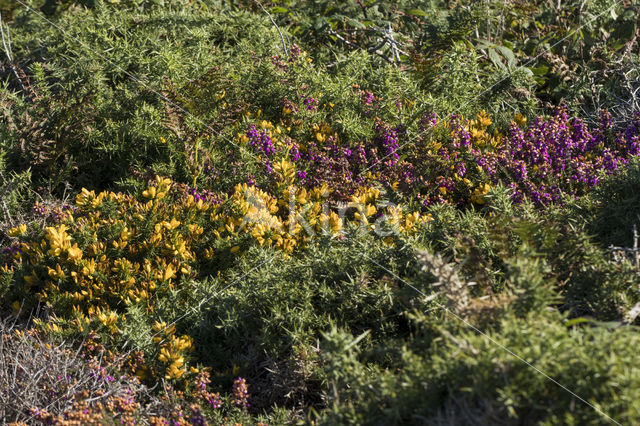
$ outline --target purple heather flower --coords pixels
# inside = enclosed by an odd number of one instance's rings
[[[292,44],[289,50],[289,54],[290,58],[289,61],[292,62],[296,60],[300,55],[302,52],[298,45],[294,44]]]
[[[266,131],[258,131],[254,125],[250,125],[249,129],[247,130],[246,135],[248,138],[251,146],[255,147],[264,154],[268,157],[274,156],[275,152],[275,148],[272,141],[270,137]]]
[[[373,105],[375,99],[374,94],[368,91],[365,91],[361,96],[362,102],[366,105]]]
[[[231,403],[238,406],[245,407],[249,407],[250,405],[248,402],[249,395],[248,392],[248,386],[244,378],[238,377],[234,382],[232,390],[232,396]]]
[[[222,400],[218,392],[214,394],[209,394],[208,400],[207,401],[211,406],[214,410],[218,408],[222,405]]]
[[[192,406],[191,409],[193,413],[190,417],[190,423],[194,426],[204,426],[208,424],[206,419],[204,415],[197,406]]]
[[[432,112],[429,112],[424,114],[424,115],[421,119],[419,125],[421,133],[422,132],[432,129],[436,126],[437,122],[437,117],[436,113]]]
[[[188,191],[189,194],[193,196],[195,201],[200,201],[208,203],[214,205],[221,204],[223,200],[219,195],[211,191],[205,190],[198,191],[198,190],[194,188],[190,188]]]
[[[315,111],[317,110],[318,102],[315,98],[309,97],[303,101],[303,103],[308,111]]]
[[[296,162],[300,160],[301,159],[301,155],[300,152],[295,144],[292,143],[290,147],[290,152],[289,150],[290,156],[292,161]]]
[[[37,215],[42,217],[47,216],[49,211],[47,207],[44,205],[38,202],[36,202],[32,207],[32,211]]]
[[[391,165],[395,164],[399,159],[397,151],[399,147],[399,141],[397,129],[393,129],[383,123],[378,123],[376,126],[376,130],[378,134],[378,140],[384,150],[384,156],[390,159],[386,162]]]

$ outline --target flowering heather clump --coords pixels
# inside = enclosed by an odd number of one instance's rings
[[[222,198],[217,194],[211,191],[205,190],[199,190],[195,188],[190,188],[188,193],[193,196],[196,202],[203,201],[214,205],[222,203]]]
[[[43,217],[47,216],[49,214],[49,210],[46,206],[39,202],[36,202],[32,207],[32,211],[35,215]]]
[[[609,113],[603,112],[598,128],[591,129],[580,119],[570,118],[564,109],[559,109],[549,118],[536,118],[527,128],[524,116],[516,115],[506,136],[490,129],[493,120],[483,111],[471,120],[455,115],[441,122],[433,113],[424,114],[418,125],[421,132],[416,140],[410,140],[402,123],[393,125],[380,119],[375,120],[375,135],[372,140],[355,144],[343,142],[328,124],[313,124],[311,141],[294,141],[285,134],[283,128],[264,121],[257,126],[250,125],[245,137],[265,155],[264,165],[274,180],[272,162],[287,151],[288,158],[295,163],[298,182],[309,189],[327,184],[331,190],[331,198],[336,201],[348,201],[360,188],[370,186],[377,182],[416,200],[425,206],[437,203],[449,203],[461,206],[484,204],[486,195],[497,185],[511,187],[513,200],[520,203],[525,197],[540,207],[559,202],[563,197],[580,195],[598,183],[601,175],[614,173],[640,151],[638,118],[617,135],[611,135]],[[356,91],[369,99],[374,99],[373,95],[354,87]],[[403,150],[407,153],[400,159]]]
[[[301,159],[298,163],[300,168],[304,168],[301,175],[305,179],[304,183],[307,188],[312,188],[326,183],[334,190],[333,197],[340,200],[345,200],[354,194],[358,187],[360,187],[363,180],[357,181],[358,168],[352,165],[352,154],[350,149],[340,147],[334,143],[335,139],[329,138],[326,145],[322,146],[315,142],[308,142],[307,151],[301,155]]]
[[[428,113],[425,113],[421,119],[420,118],[419,127],[419,132],[421,133],[425,133],[425,132],[434,128],[438,122],[436,113],[432,112]]]
[[[237,406],[246,408],[250,406],[248,401],[249,397],[248,390],[248,386],[244,378],[238,377],[234,382],[233,386],[231,403]]]
[[[292,161],[295,162],[299,161],[301,159],[301,155],[299,150],[296,144],[291,144],[289,153]]]
[[[246,135],[249,140],[250,144],[255,147],[265,155],[270,158],[275,152],[275,148],[271,139],[266,130],[258,131],[255,126],[251,125],[249,129],[247,130]]]
[[[309,97],[303,101],[303,103],[308,111],[316,111],[318,106],[318,102],[315,98]]]
[[[581,119],[569,118],[565,110],[559,109],[551,118],[537,118],[529,127],[523,129],[525,122],[523,117],[517,117],[510,127],[508,136],[487,132],[492,120],[483,111],[475,120],[466,120],[455,115],[441,125],[445,130],[435,128],[437,121],[434,115],[426,115],[421,126],[432,130],[407,149],[410,154],[405,162],[397,162],[398,130],[383,123],[377,122],[377,143],[386,155],[384,163],[374,165],[380,181],[397,188],[407,195],[413,195],[425,205],[444,202],[465,205],[469,203],[484,204],[484,197],[493,186],[501,184],[512,188],[514,201],[519,202],[526,197],[539,206],[559,202],[563,196],[577,196],[598,183],[601,175],[614,173],[632,157],[638,155],[638,121],[634,120],[628,127],[613,138],[606,135],[610,132],[606,111],[598,128],[589,129]]]
[[[0,417],[5,422],[37,422],[47,424],[100,424],[109,423],[134,424],[140,416],[152,418],[152,413],[163,409],[162,403],[154,399],[136,377],[123,374],[126,370],[125,364],[126,357],[111,353],[91,339],[80,350],[48,340],[34,330],[21,330],[0,322],[0,335],[2,350],[0,354]],[[151,411],[144,405],[153,400]]]
[[[362,102],[366,105],[370,106],[373,105],[374,101],[375,101],[375,97],[372,92],[366,91],[364,91],[361,95]]]
[[[382,147],[385,160],[385,163],[391,166],[395,165],[400,157],[397,151],[399,147],[399,142],[398,129],[395,129],[379,121],[376,125],[376,132],[379,143]]]
[[[14,259],[20,257],[21,253],[20,244],[13,244],[8,246],[0,248],[0,263],[5,262],[3,263],[8,263]]]
[[[504,145],[492,156],[477,155],[477,160],[485,160],[485,164],[494,163],[500,171],[492,171],[493,179],[512,186],[514,190],[514,200],[519,201],[524,195],[538,205],[545,205],[559,201],[562,196],[573,196],[582,194],[585,190],[598,184],[601,175],[614,173],[623,165],[628,164],[630,158],[638,154],[637,144],[638,132],[635,122],[631,123],[625,131],[617,135],[614,140],[606,137],[610,127],[604,111],[599,127],[590,130],[583,121],[577,118],[571,119],[564,109],[560,109],[549,119],[536,119],[525,132],[513,122],[510,128],[509,136]]]

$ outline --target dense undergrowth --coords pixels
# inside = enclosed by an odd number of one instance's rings
[[[0,150],[0,417],[5,423],[282,424],[534,424],[636,423],[640,418],[640,360],[637,350],[640,307],[640,263],[637,226],[640,219],[640,137],[637,3],[608,1],[556,2],[385,1],[177,2],[169,1],[47,2],[1,2],[5,56],[2,65]]]

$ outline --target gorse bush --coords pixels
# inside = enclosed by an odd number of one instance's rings
[[[25,167],[42,165],[41,179],[59,184],[65,180],[84,186],[103,188],[128,175],[131,167],[169,166],[179,154],[162,141],[172,133],[164,125],[167,111],[173,104],[161,97],[167,87],[164,78],[170,79],[173,85],[183,85],[224,61],[225,56],[243,56],[249,53],[251,46],[269,46],[270,28],[255,24],[250,15],[240,13],[230,17],[187,8],[182,10],[158,9],[150,15],[141,15],[125,10],[115,11],[104,5],[94,10],[62,15],[54,26],[36,13],[26,13],[17,19],[22,32],[12,33],[14,55],[28,58],[29,81],[22,82],[33,91],[27,94],[31,99],[40,99],[36,104],[20,100],[5,102],[5,109],[12,119],[3,129],[6,139],[26,139],[21,145],[5,147]],[[203,58],[195,69],[185,58]],[[180,29],[188,28],[191,35],[185,40]],[[163,26],[165,22],[182,23],[180,28],[173,25]],[[64,37],[58,37],[59,28],[65,29]],[[166,40],[172,40],[177,45],[167,44]],[[47,45],[41,45],[41,40],[48,40]],[[210,54],[212,49],[218,50],[218,54]],[[137,62],[141,58],[146,58],[145,63]]]
[[[430,344],[433,350],[425,352],[422,348],[423,342],[415,342],[419,350],[405,349],[402,364],[394,370],[376,371],[367,360],[366,352],[346,348],[354,337],[337,334],[328,336],[331,377],[341,391],[335,395],[340,400],[322,416],[322,423],[381,423],[390,424],[457,423],[466,424],[502,422],[516,424],[520,422],[580,424],[586,422],[605,423],[636,418],[638,414],[636,356],[626,343],[637,338],[637,333],[626,330],[611,331],[604,328],[576,331],[564,325],[561,318],[550,319],[537,314],[526,319],[506,318],[499,323],[500,332],[490,332],[484,336],[467,330],[454,337],[447,332]],[[533,366],[551,376],[558,384],[554,383],[524,362],[535,359]],[[603,389],[621,386],[614,397]],[[597,404],[595,408],[583,409],[584,401]],[[522,359],[517,359],[505,349],[519,348],[515,353]],[[563,385],[576,394],[569,393]]]
[[[161,424],[531,424],[635,423],[639,418],[636,342],[640,302],[637,222],[640,121],[637,114],[637,6],[606,1],[566,2],[313,1],[211,2],[47,2],[13,8],[3,32],[0,141],[0,415],[5,422]]]
[[[617,420],[637,417],[636,384],[639,374],[633,367],[636,356],[626,345],[629,340],[637,338],[637,332],[628,329],[612,330],[603,326],[577,328],[574,321],[567,321],[565,316],[545,308],[555,297],[554,283],[543,277],[544,262],[522,256],[511,261],[508,279],[515,291],[507,298],[495,298],[490,304],[463,294],[469,290],[465,283],[455,284],[456,280],[441,267],[429,268],[446,288],[442,292],[453,296],[452,287],[458,285],[457,296],[435,316],[418,309],[407,314],[417,329],[407,341],[394,369],[381,370],[369,360],[374,354],[350,334],[335,329],[326,336],[326,368],[331,381],[339,390],[331,395],[334,404],[321,418],[321,423],[376,423],[395,424],[503,422],[508,423],[531,422],[580,424],[586,421],[607,423],[613,418]],[[482,331],[469,322],[469,311],[494,312],[495,321]],[[624,389],[614,397],[602,388],[624,384]],[[596,401],[598,405],[584,412],[578,405]]]
[[[155,315],[157,299],[171,297],[175,306],[188,310],[193,300],[180,301],[169,295],[191,279],[201,279],[211,274],[225,272],[251,246],[271,246],[288,254],[304,246],[316,233],[327,238],[343,237],[343,226],[375,232],[376,197],[380,193],[370,189],[353,199],[356,212],[349,218],[323,208],[323,192],[320,188],[310,192],[290,186],[283,190],[284,197],[278,199],[254,187],[238,186],[235,193],[225,201],[203,200],[203,196],[181,193],[179,187],[173,188],[171,180],[158,178],[138,198],[118,193],[97,193],[84,189],[56,223],[43,229],[36,226],[32,230],[23,224],[9,230],[9,235],[17,239],[3,257],[9,262],[2,266],[4,281],[10,275],[26,284],[6,294],[4,299],[17,298],[16,303],[26,298],[26,310],[41,302],[51,307],[55,313],[46,324],[35,320],[44,330],[64,333],[103,329],[109,339],[117,339],[130,311],[142,310],[149,316]],[[153,326],[158,345],[156,357],[164,366],[167,379],[179,379],[187,372],[185,357],[193,347],[189,335],[177,336],[174,328],[159,320]],[[400,209],[388,207],[387,225],[396,224],[396,232],[413,233],[421,221],[418,214],[404,215]],[[280,171],[283,184],[291,180],[295,174],[290,163],[282,162],[274,168]],[[286,212],[279,214],[280,206],[288,207]]]

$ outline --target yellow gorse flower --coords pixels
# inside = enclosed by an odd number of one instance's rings
[[[63,224],[58,227],[47,227],[46,230],[45,236],[49,243],[49,254],[52,256],[59,256],[67,250],[70,246],[71,237],[67,233],[68,227]]]
[[[108,193],[101,193],[97,196],[94,191],[90,191],[85,188],[82,188],[81,192],[76,198],[76,205],[79,207],[85,207],[93,209],[96,209],[101,206],[103,201],[107,194]]]
[[[486,194],[490,191],[491,187],[489,184],[485,183],[478,186],[480,187],[475,188],[471,197],[472,201],[477,204],[481,204],[479,205],[485,204],[485,198]]]
[[[514,120],[521,128],[525,126],[527,121],[526,117],[520,113],[516,113],[514,117]]]
[[[20,236],[26,234],[27,228],[26,224],[21,224],[20,226],[14,227],[9,230],[9,236],[14,237]]]
[[[67,255],[69,260],[74,261],[74,262],[79,260],[82,259],[83,253],[81,249],[79,249],[77,243],[76,244],[75,242],[73,246],[68,248],[68,250]]]

